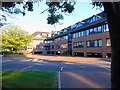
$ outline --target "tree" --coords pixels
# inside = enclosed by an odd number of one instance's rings
[[[120,76],[118,68],[119,68],[119,63],[120,57],[119,53],[120,47],[120,25],[118,23],[120,20],[120,1],[118,0],[117,1],[116,3],[114,0],[111,0],[111,2],[98,2],[99,0],[91,0],[93,1],[93,5],[95,6],[99,6],[102,7],[103,5],[106,15],[109,28],[110,35],[111,41],[112,58],[111,67],[111,73],[112,87],[115,88],[119,88],[119,82],[120,84],[119,76]],[[61,14],[57,14],[60,16],[56,16],[57,9],[58,11],[61,7],[61,10],[63,7],[63,11],[61,12],[66,12],[71,13],[74,9],[74,4],[71,4],[71,2],[66,1],[68,2],[62,2],[58,3],[54,2],[45,3],[50,7],[46,10],[44,11],[47,11],[48,10],[50,14],[48,17],[48,24],[51,24],[52,25],[59,22],[60,19],[64,19],[63,18]],[[30,5],[26,8],[31,7]],[[98,1],[96,2],[94,1]]]
[[[1,29],[0,36],[1,34],[2,40],[2,46],[1,46],[3,50],[7,49],[11,51],[19,51],[21,47],[24,47],[28,45],[32,40],[32,35],[29,35],[28,32],[27,32],[23,30],[19,27],[18,26],[10,25],[12,26],[7,26]]]
[[[111,67],[111,75],[112,87],[115,88],[119,88],[120,79],[119,78],[120,74],[119,73],[119,68],[118,70],[120,62],[119,59],[120,61],[119,49],[120,51],[120,34],[119,36],[120,32],[120,27],[119,23],[120,19],[120,1],[118,2],[110,2],[108,3],[104,2],[103,5],[106,13],[108,25],[109,26],[109,30],[111,41],[112,58]]]

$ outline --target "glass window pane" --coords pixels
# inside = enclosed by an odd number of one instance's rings
[[[98,32],[102,32],[101,26],[98,27]]]
[[[97,47],[98,45],[98,43],[96,39],[94,42],[94,46]]]
[[[111,44],[110,39],[107,39],[107,46],[111,46]]]
[[[98,40],[98,46],[101,47],[102,47],[102,40]]]

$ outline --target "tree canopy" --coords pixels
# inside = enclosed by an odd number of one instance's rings
[[[75,8],[74,9],[75,1],[73,0],[72,2],[68,1],[54,2],[46,2],[46,4],[48,7],[47,9],[42,11],[41,14],[45,12],[46,11],[50,12],[49,13],[47,19],[47,23],[53,25],[57,23],[61,24],[60,23],[60,20],[64,19],[63,14],[63,13],[66,14],[68,13],[69,14],[73,12]],[[7,12],[13,14],[23,14],[23,17],[26,13],[26,11],[33,11],[33,9],[34,3],[37,3],[35,2],[31,2],[27,1],[29,2],[2,2],[2,10],[3,12]],[[21,5],[22,8],[18,7],[17,6],[17,5]],[[36,0],[32,0],[34,1]]]
[[[119,53],[120,47],[120,25],[118,23],[120,20],[120,0],[110,0],[110,2],[99,2],[103,0],[98,1],[100,0],[91,0],[94,2],[92,3],[95,7],[96,6],[102,7],[103,6],[105,11],[108,25],[109,29],[110,36],[111,42],[112,59],[111,66],[111,75],[112,87],[117,88],[119,88],[119,85],[120,81],[119,76],[120,76],[118,68],[119,68],[119,63],[120,57]],[[63,19],[63,17],[61,13],[57,11],[60,10],[61,10],[62,14],[63,12],[66,13],[71,13],[74,9],[74,4],[72,4],[72,3],[68,1],[70,0],[65,0],[65,2],[62,0],[56,0],[54,1],[59,1],[59,3],[53,2],[45,3],[47,4],[49,8],[43,11],[44,13],[44,11],[48,11],[49,13],[47,20],[48,20],[48,24],[51,24],[52,25],[56,23],[59,23],[59,20]],[[15,4],[19,4],[21,3],[9,2],[11,3],[5,2],[4,1],[3,6],[4,8],[1,10],[5,11],[4,7],[5,8],[6,8],[8,12],[13,13],[17,13],[21,12],[24,16],[25,15],[24,11],[21,11],[22,10],[18,9],[11,11],[13,10],[9,8],[12,7],[15,9]],[[25,4],[24,2],[23,8],[24,10],[27,9],[29,11],[33,11],[33,2],[26,2]],[[36,0],[34,1],[39,1],[39,0]],[[41,2],[43,0],[40,0]],[[33,0],[31,0],[33,1],[35,0]],[[55,0],[51,0],[53,1]]]
[[[32,35],[29,35],[28,32],[27,32],[23,30],[19,27],[18,26],[10,25],[12,26],[7,26],[3,28],[0,30],[0,34],[2,38],[2,46],[1,46],[3,50],[8,49],[11,51],[17,51],[22,47],[24,47],[28,45],[32,40]]]

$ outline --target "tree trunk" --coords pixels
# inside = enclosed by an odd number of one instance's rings
[[[109,25],[109,30],[111,41],[112,58],[111,65],[111,84],[112,88],[118,88],[120,87],[119,83],[120,85],[120,76],[119,72],[120,74],[119,70],[120,66],[119,68],[120,64],[120,23],[119,25],[120,19],[120,2],[103,2],[104,9],[107,17],[108,27]]]

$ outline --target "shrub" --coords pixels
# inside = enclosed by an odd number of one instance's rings
[[[61,54],[59,55],[64,56],[69,56],[70,55],[68,51],[63,51],[59,53]]]

